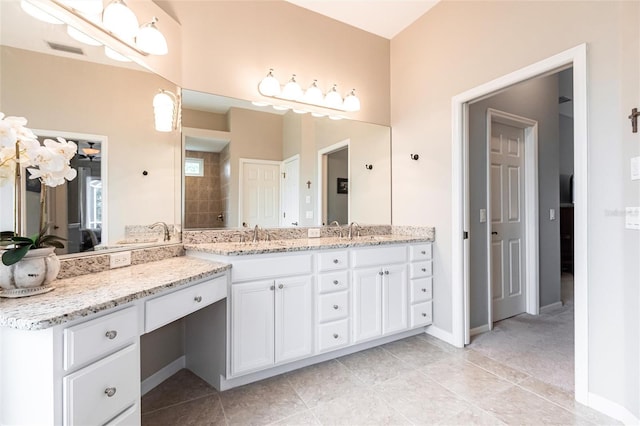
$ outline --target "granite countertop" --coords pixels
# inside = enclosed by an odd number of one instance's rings
[[[184,248],[188,250],[230,256],[303,251],[321,249],[332,249],[354,247],[374,246],[405,243],[434,242],[433,237],[421,236],[394,235],[376,235],[356,237],[352,239],[335,237],[294,239],[252,242],[226,242],[191,244],[185,244]]]
[[[85,275],[57,280],[52,284],[55,289],[47,293],[19,299],[0,299],[0,325],[23,330],[36,330],[45,329],[118,306],[148,296],[160,293],[165,290],[182,286],[204,278],[210,277],[229,269],[232,265],[202,260],[186,256],[173,258]]]

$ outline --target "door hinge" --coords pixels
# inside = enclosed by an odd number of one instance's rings
[[[282,175],[283,179],[286,179],[286,172],[283,172]]]
[[[468,231],[463,231],[463,239],[465,239],[465,240],[469,238],[469,235]]]
[[[286,212],[283,212],[283,218],[286,218]]]

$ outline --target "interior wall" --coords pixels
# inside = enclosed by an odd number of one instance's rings
[[[349,167],[348,166],[348,148],[346,148],[327,155],[327,224],[333,222],[334,220],[343,225],[348,223],[348,194],[340,193],[337,192],[337,178],[348,178]]]
[[[620,1],[595,2],[583,1],[556,1],[552,2],[452,1],[442,1],[391,41],[391,119],[393,131],[393,216],[395,225],[433,225],[438,231],[434,252],[434,325],[444,332],[452,332],[452,216],[458,213],[451,210],[452,137],[451,102],[453,96],[583,43],[587,43],[588,139],[575,142],[588,145],[588,224],[589,392],[623,407],[636,418],[640,417],[640,356],[637,338],[640,334],[639,300],[640,262],[640,232],[624,229],[624,207],[640,205],[638,182],[631,182],[629,176],[630,158],[639,155],[640,136],[629,131],[629,110],[640,103],[640,32],[640,3]],[[421,153],[420,161],[407,164],[406,152]],[[536,30],[530,26],[536,22],[545,24]]]
[[[559,170],[558,149],[559,141],[558,119],[558,74],[547,77],[533,80],[518,85],[482,101],[471,104],[469,108],[469,138],[470,224],[470,324],[472,328],[488,324],[487,239],[487,228],[491,220],[481,224],[479,210],[487,208],[487,109],[492,108],[538,121],[538,187],[539,209],[539,298],[541,307],[560,301],[560,252],[559,229],[559,189],[558,182]],[[555,209],[557,219],[552,221],[549,218],[549,209]]]
[[[347,114],[354,119],[389,125],[389,40],[358,29],[283,1],[180,1],[173,0],[155,2],[180,22],[182,30],[182,84],[185,88],[248,100],[261,98],[256,87],[271,67],[282,85],[295,73],[302,87],[307,87],[315,78],[325,93],[335,82],[343,95],[355,87],[362,104],[361,112]]]
[[[107,135],[106,151],[108,159],[106,184],[107,190],[108,240],[111,244],[124,238],[125,225],[145,225],[160,221],[172,224],[181,224],[180,170],[181,146],[178,132],[155,132],[152,100],[160,87],[176,92],[176,87],[159,76],[146,72],[82,61],[1,46],[0,55],[2,82],[0,86],[0,110],[6,114],[26,117],[30,128],[102,135]],[[149,171],[143,176],[143,170]],[[11,229],[2,225],[2,229]]]
[[[186,127],[222,131],[228,131],[228,118],[227,114],[222,114],[183,108],[181,114],[181,121],[182,127]]]

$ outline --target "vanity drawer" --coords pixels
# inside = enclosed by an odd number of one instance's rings
[[[140,415],[139,405],[137,403],[129,407],[115,418],[108,422],[105,426],[119,426],[140,425],[141,420]]]
[[[322,252],[318,253],[318,271],[322,272],[325,271],[344,269],[348,267],[348,252],[345,250],[341,251]]]
[[[414,278],[427,277],[432,275],[432,261],[424,261],[422,262],[418,262],[410,264],[410,278]]]
[[[318,348],[319,352],[322,352],[348,345],[349,341],[349,319],[344,319],[344,320],[323,324],[318,327]]]
[[[432,299],[432,276],[427,278],[414,279],[410,281],[410,303],[415,303],[427,301]]]
[[[357,249],[352,251],[352,266],[357,268],[371,266],[387,265],[397,263],[403,263],[407,261],[407,249],[405,245],[400,246],[382,247],[365,248]]]
[[[338,272],[321,274],[318,277],[318,284],[320,293],[327,293],[337,291],[347,290],[349,287],[348,275],[348,271],[342,271]]]
[[[411,328],[428,325],[432,323],[432,300],[427,302],[420,303],[411,306]]]
[[[205,282],[182,289],[172,293],[149,300],[145,304],[145,333],[149,332],[198,310],[226,297],[227,295],[227,276],[225,275]]]
[[[333,321],[345,318],[349,315],[349,293],[345,291],[337,293],[327,294],[319,296],[319,305],[318,314],[319,322],[326,322]]]
[[[133,344],[106,358],[96,362],[78,371],[67,376],[63,380],[63,419],[65,425],[77,425],[104,424],[136,403],[140,394],[140,386],[139,353],[137,345]]]
[[[312,254],[286,254],[279,256],[275,256],[261,255],[256,258],[246,260],[238,259],[233,261],[233,266],[231,270],[232,280],[233,283],[239,282],[298,275],[307,275],[312,273]]]
[[[134,306],[64,329],[63,335],[64,345],[64,369],[68,371],[92,361],[123,347],[132,342],[138,335],[138,309]]]
[[[432,258],[432,246],[431,242],[426,244],[422,244],[414,245],[410,246],[410,261],[414,261],[431,260]]]

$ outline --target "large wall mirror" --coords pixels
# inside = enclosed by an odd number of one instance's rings
[[[317,226],[335,221],[343,224],[355,221],[361,224],[391,224],[391,149],[390,127],[344,119],[338,120],[297,113],[291,110],[278,111],[270,107],[255,106],[250,102],[189,90],[182,90],[182,114],[184,157],[183,173],[184,177],[184,229],[252,227],[256,225],[265,227]]]
[[[56,230],[52,232],[68,238],[67,248],[60,254],[89,251],[104,247],[123,246],[133,241],[125,235],[125,230],[145,230],[147,226],[159,221],[179,228],[181,224],[181,145],[179,131],[164,133],[155,131],[152,103],[154,95],[161,89],[176,91],[176,85],[131,63],[117,62],[105,56],[103,47],[85,45],[68,36],[65,25],[45,24],[25,14],[17,1],[1,1],[0,6],[0,73],[2,80],[0,87],[0,110],[7,115],[27,117],[29,127],[42,137],[62,136],[77,143],[80,149],[71,164],[78,170],[78,177],[72,182],[57,188],[50,203],[48,220]],[[33,199],[37,200],[36,189],[27,187],[23,222],[28,232],[34,222]],[[5,213],[0,218],[0,230],[12,229]],[[2,210],[11,210],[11,203],[3,198],[11,192],[3,188]]]

